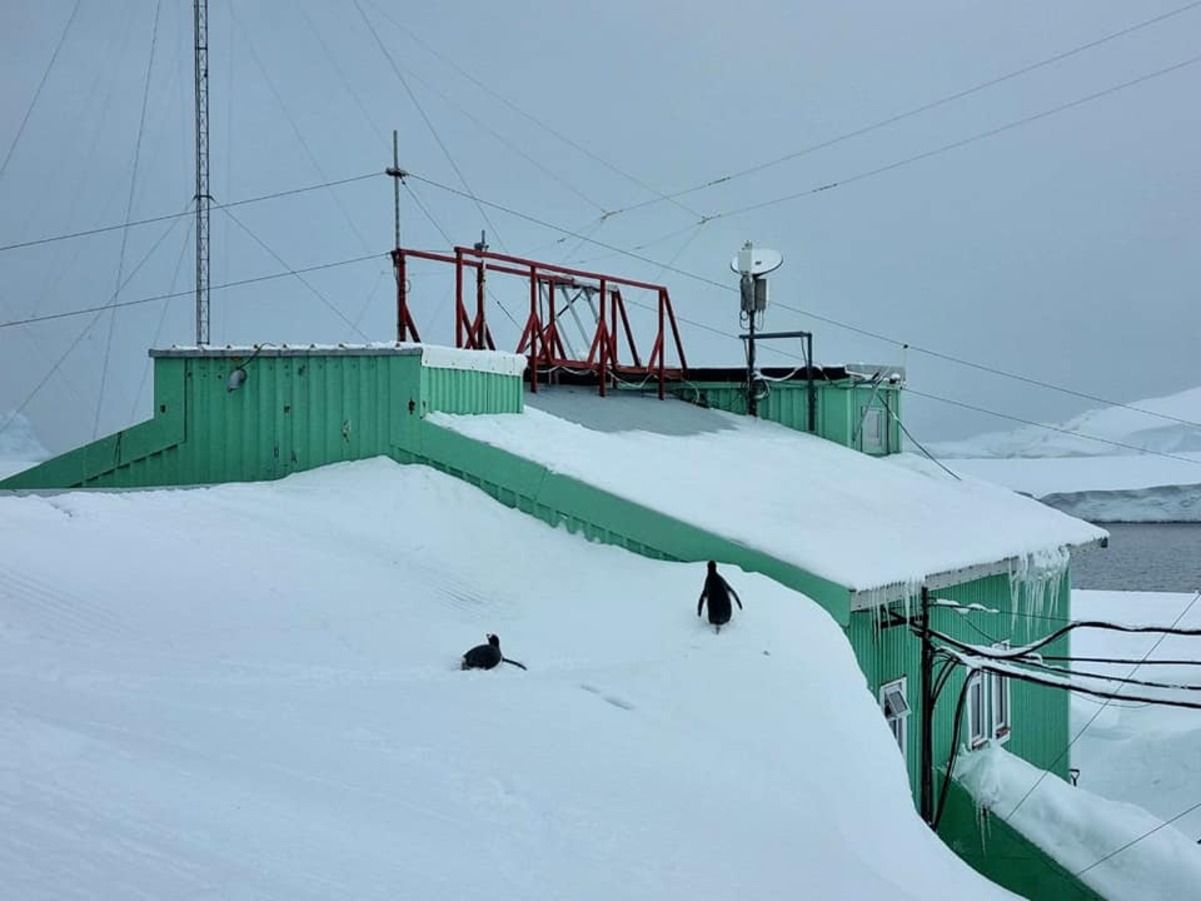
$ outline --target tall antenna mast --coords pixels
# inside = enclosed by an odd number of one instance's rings
[[[210,209],[211,199],[209,187],[208,9],[208,0],[194,0],[195,70],[196,191],[194,196],[196,211],[196,344],[202,346],[209,344],[210,268]]]

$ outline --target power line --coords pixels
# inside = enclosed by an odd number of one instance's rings
[[[386,143],[386,137],[353,87],[322,34],[305,9],[301,7],[302,16],[317,40],[327,61],[337,76],[344,90],[349,94],[368,125],[382,143]],[[450,247],[454,242],[405,179],[401,179],[401,183],[424,216],[442,236]],[[504,304],[498,298],[492,297],[504,314],[516,327],[520,326]],[[378,281],[371,291],[363,309],[355,320],[356,325],[360,321],[378,286]],[[456,107],[469,118],[480,124],[472,115],[460,107]],[[528,156],[529,161],[537,165],[541,165]],[[545,170],[550,176],[555,177],[549,170]],[[426,82],[422,81],[427,88],[432,89]],[[503,143],[504,139],[496,135]],[[522,153],[516,147],[515,152]],[[489,297],[493,296],[489,289]]]
[[[387,60],[394,73],[417,110],[444,155],[466,190],[466,196],[473,200],[483,219],[496,235],[497,240],[503,249],[504,243],[498,230],[490,219],[446,145],[405,78],[402,72],[380,37],[374,25],[367,16],[358,0],[353,0],[356,9],[367,26],[380,50]]]
[[[1046,677],[1004,666],[980,662],[981,658],[972,654],[939,648],[939,656],[948,656],[974,671],[990,673],[1001,677],[1109,700],[1124,700],[1185,709],[1201,710],[1201,701],[1193,701],[1120,694],[1121,686],[1111,691],[1090,688],[1056,678]],[[1008,824],[1021,802],[1002,819]],[[1035,785],[1036,787],[1050,770],[1043,770],[1042,775]]]
[[[193,223],[188,224],[171,279],[170,285],[173,290],[178,281],[179,276],[192,233]],[[146,379],[151,367],[151,361],[148,356],[143,365],[138,387],[134,395],[129,417],[131,421],[136,417],[138,403],[145,385]],[[161,309],[155,332],[150,344],[153,349],[157,344],[165,323],[169,304],[164,302]]]
[[[71,12],[57,42],[32,98],[25,112],[3,161],[0,165],[0,180],[3,178],[14,152],[22,137],[27,124],[40,98],[43,89],[53,69],[81,5],[81,0],[76,0]]]
[[[1194,427],[1201,428],[1201,423],[1144,408],[1134,404],[1128,404],[989,365],[980,363],[930,348],[893,338],[874,331],[857,326],[781,302],[775,301],[776,306],[855,333],[907,350],[959,365],[1105,405],[1127,409],[1144,415]]]
[[[416,44],[451,68],[464,78],[489,95],[567,145],[635,185],[691,215],[699,217],[700,213],[681,203],[637,177],[615,165],[551,126],[543,120],[523,109],[479,79],[422,39],[404,24],[391,16],[387,10],[369,0],[368,1],[378,13],[402,31]],[[602,218],[609,218],[613,213],[608,211]]]
[[[192,214],[188,212],[167,214],[66,233],[62,233],[0,246],[0,253],[111,232],[180,218]],[[237,207],[349,184],[382,176],[381,170],[362,174],[245,198],[221,204],[213,203],[211,208],[215,210]]]
[[[1108,703],[1108,698],[1093,714],[1079,731],[1041,774],[1038,778],[1004,819],[1007,823],[1016,813],[1018,809],[1030,796],[1041,783],[1049,772],[1068,752],[1077,740],[1081,737],[1104,710]],[[1146,660],[1155,652],[1168,634],[1165,630],[1127,675],[1131,678]],[[1201,591],[1198,591],[1172,623],[1171,629],[1175,629],[1201,597]]]
[[[904,434],[924,455],[957,481],[962,481],[962,477],[940,461],[920,442],[915,438],[900,418],[892,409],[885,396],[881,393],[880,398],[889,415],[893,419]]]
[[[125,216],[127,223],[131,217],[136,191],[142,143],[144,134],[151,79],[157,46],[162,0],[157,0],[155,10],[149,51],[144,80],[143,94],[131,171]],[[97,437],[107,381],[117,310],[113,310],[110,315],[100,380],[98,389],[92,436],[93,440]],[[112,299],[116,300],[119,296],[129,233],[128,229],[122,229],[115,288]]]
[[[251,32],[242,26],[231,3],[229,7],[230,14],[244,35],[252,60],[262,75],[266,84],[313,168],[322,179],[327,178],[302,130],[284,101],[282,95],[258,54]],[[331,193],[331,197],[359,242],[364,251],[368,250],[370,245],[359,229],[354,218],[346,208],[338,194]]]
[[[0,329],[68,318],[109,309],[129,307],[187,296],[194,296],[194,290],[159,294],[131,300],[66,311],[18,320],[0,322]],[[211,286],[211,290],[215,291],[235,288],[277,279],[360,263],[368,260],[387,259],[389,255],[381,253],[373,253],[345,259],[235,280]]]
[[[1083,869],[1076,872],[1074,876],[1078,877],[1111,858],[1167,826],[1176,822],[1201,807],[1201,800],[1172,817],[1117,848]]]
[[[1139,22],[1120,30],[967,88],[917,106],[900,113],[781,156],[664,196],[658,199],[632,205],[610,212],[610,217],[709,188],[725,184],[731,181],[781,164],[869,133],[972,95],[989,88],[1059,62],[1119,38],[1164,21],[1200,6],[1201,0],[1196,1]]]
[[[274,258],[280,265],[284,266],[288,273],[296,278],[328,308],[355,332],[366,341],[367,337],[356,325],[321,292],[299,272],[291,267],[284,259],[261,238],[247,226],[231,210],[224,210],[225,214],[248,235]]]
[[[1201,466],[1201,460],[1142,447],[1028,419],[918,390],[907,386],[906,390],[911,394],[943,403],[1005,419],[1022,424],[1076,437],[1144,454]]]
[[[109,298],[109,302],[89,309],[70,313],[65,315],[78,315],[90,312],[95,313],[93,317],[33,389],[16,408],[0,428],[0,436],[14,423],[18,414],[22,413],[27,406],[56,373],[68,357],[84,339],[99,320],[104,312],[114,307],[115,296]],[[118,290],[126,285],[133,279],[162,243],[174,229],[180,217],[171,217],[173,220],[129,274]],[[133,305],[129,302],[121,302],[121,306]],[[187,295],[193,292],[182,292]],[[60,315],[52,318],[62,318]]]
[[[685,277],[727,290],[735,290],[728,285],[673,266],[666,266],[661,262],[626,249],[586,236],[579,231],[561,226],[505,205],[484,199],[426,177],[410,172],[408,176],[431,186],[455,195],[474,200],[478,203],[516,217],[523,220],[571,237],[580,238],[589,243],[653,266],[659,266]],[[689,230],[684,228],[680,233]]]
[[[739,215],[825,192],[892,171],[1007,132],[1017,128],[1049,117],[1156,78],[1178,71],[1201,61],[1199,54],[1172,65],[1079,98],[1009,122],[1002,125],[938,147],[844,178],[801,191],[709,215],[707,219],[726,218]]]
[[[490,135],[507,148],[525,160],[580,199],[600,212],[603,216],[606,212],[605,207],[566,180],[565,178],[530,155],[448,96],[442,91],[415,73],[410,70],[405,70],[409,76],[437,96],[445,103],[456,110],[483,131]]]

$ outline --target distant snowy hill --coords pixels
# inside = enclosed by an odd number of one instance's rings
[[[0,411],[0,478],[25,468],[33,463],[46,459],[49,455],[38,439],[29,420],[23,414]]]
[[[19,898],[544,899],[778,898],[984,899],[1010,896],[969,869],[921,821],[914,810],[901,756],[840,628],[815,603],[761,576],[726,570],[746,607],[719,636],[694,616],[704,567],[655,561],[588,541],[504,507],[469,485],[426,468],[373,460],[325,468],[277,482],[138,492],[0,496],[0,859],[5,897]],[[458,672],[459,655],[490,631],[529,671]]]
[[[960,441],[932,444],[931,450],[961,472],[986,479],[1033,496],[1065,512],[1095,522],[1201,522],[1201,428],[1148,415],[1122,406],[1088,411],[1055,427],[1105,439],[1108,443],[1029,426],[1006,432],[988,433]],[[1201,387],[1171,395],[1134,402],[1130,406],[1201,424]],[[1141,448],[1151,453],[1143,453],[1129,448]]]
[[[1062,423],[1053,423],[1058,428],[1152,451],[1164,453],[1201,452],[1201,428],[1150,416],[1124,407],[1107,407],[1086,412]],[[959,441],[930,444],[933,453],[945,458],[1040,457],[1093,456],[1133,453],[1103,442],[1031,426],[1024,426],[1013,431],[986,433]],[[1201,386],[1170,395],[1133,402],[1130,406],[1192,422],[1201,423]]]

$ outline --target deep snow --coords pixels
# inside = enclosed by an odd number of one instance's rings
[[[503,507],[468,485],[424,468],[375,460],[331,467],[276,482],[207,488],[0,498],[0,865],[5,895],[16,898],[657,898],[986,898],[1006,895],[963,865],[920,821],[913,809],[899,753],[840,630],[814,603],[764,578],[725,568],[747,608],[717,637],[694,616],[704,567],[653,561],[573,536]],[[458,654],[497,631],[506,650],[530,671],[457,672]]]
[[[1079,785],[1111,799],[1138,804],[1162,819],[1171,819],[1201,800],[1201,712],[1114,701],[1105,706],[1102,700],[1072,696],[1072,735],[1080,735],[1072,746],[1072,764],[1080,769]],[[1073,592],[1073,616],[1079,619],[1099,619],[1130,624],[1140,622],[1173,623],[1192,602],[1189,612],[1178,625],[1201,629],[1201,600],[1193,601],[1193,594],[1077,590]],[[1164,639],[1151,655],[1150,660],[1196,660],[1196,665],[1154,665],[1141,667],[1134,677],[1161,681],[1201,684],[1201,638],[1172,636]],[[1072,640],[1072,653],[1079,656],[1143,658],[1156,643],[1156,635],[1077,630]],[[1201,807],[1177,820],[1174,826],[1193,841],[1201,840]],[[1132,666],[1089,663],[1089,668],[1127,677]]]
[[[967,754],[956,767],[957,776],[993,816],[1003,817],[1106,898],[1173,901],[1196,896],[1201,880],[1201,807],[1186,813],[1201,801],[1201,712],[1073,695],[1071,702],[1071,764],[1080,770],[1076,788],[996,748]],[[1083,629],[1073,632],[1071,647],[1073,656],[1198,661],[1192,665],[1150,665],[1135,669],[1131,664],[1076,663],[1077,670],[1175,683],[1201,684],[1201,637],[1170,636],[1157,643],[1158,636]],[[1074,590],[1073,617],[1129,624],[1157,624],[1201,628],[1201,600],[1190,594]],[[1194,693],[1128,686],[1130,695],[1190,697]]]
[[[634,396],[599,397],[558,389],[529,399],[523,414],[483,415],[430,414],[428,421],[538,462],[560,472],[770,554],[838,584],[861,590],[920,581],[928,575],[1094,542],[1107,533],[991,483],[968,478],[958,481],[925,459],[906,454],[876,459],[826,440],[771,423],[702,408],[680,401]]]
[[[1007,822],[1108,901],[1173,901],[1193,897],[1201,883],[1201,849],[1183,834],[1135,805],[1110,800],[1045,773],[997,744],[960,756],[955,768],[956,777],[969,791],[983,809]]]

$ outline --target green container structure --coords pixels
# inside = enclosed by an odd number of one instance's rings
[[[1003,560],[965,570],[928,574],[923,585],[893,586],[884,591],[856,592],[713,531],[708,531],[427,421],[427,413],[503,414],[523,411],[523,357],[413,345],[350,347],[180,348],[154,351],[154,417],[0,481],[0,490],[31,490],[176,486],[275,479],[326,464],[383,455],[404,463],[423,463],[475,484],[501,502],[549,523],[657,559],[688,561],[718,559],[768,576],[815,599],[842,625],[865,676],[865,687],[879,700],[905,758],[916,803],[922,798],[922,642],[908,626],[919,612],[920,590],[926,588],[931,628],[971,644],[1028,644],[1071,617],[1067,564],[1040,580],[1011,578],[1023,561]],[[1068,699],[1065,692],[1023,683],[1008,685],[991,678],[979,689],[979,717],[954,729],[955,709],[966,675],[951,674],[932,714],[931,779],[935,801],[947,794],[939,835],[966,860],[993,880],[1034,898],[1089,898],[1091,892],[1005,823],[992,824],[988,843],[965,791],[944,778],[952,750],[973,740],[1004,742],[1009,751],[1063,779],[1068,771]],[[807,373],[774,380],[760,403],[760,416],[871,454],[899,452],[902,379],[897,371],[843,369],[810,381]],[[746,388],[727,372],[694,373],[674,387],[681,399],[736,413],[745,411]],[[1047,652],[1067,654],[1066,637]]]
[[[900,367],[861,365],[855,366],[802,368],[791,370],[762,368],[756,386],[758,418],[808,432],[870,455],[881,456],[902,451],[901,399],[904,371]],[[674,387],[673,394],[692,403],[737,414],[746,414],[748,391],[744,374],[734,369],[689,370],[688,378]]]

